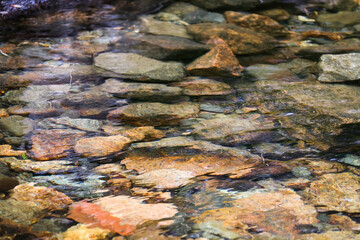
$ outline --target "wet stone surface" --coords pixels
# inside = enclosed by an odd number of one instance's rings
[[[359,239],[360,139],[359,0],[320,1],[250,0],[131,1],[93,2],[82,7],[52,10],[40,9],[27,18],[1,19],[0,67],[0,235],[5,239],[78,239],[118,240],[155,239],[163,240],[196,239],[200,240],[255,239]],[[17,1],[15,8],[27,10]]]

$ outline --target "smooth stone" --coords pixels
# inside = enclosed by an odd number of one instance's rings
[[[147,17],[142,17],[140,18],[141,22],[141,31],[149,34],[158,35],[165,35],[179,37],[191,39],[193,38],[187,33],[185,26],[176,24],[171,22],[159,21],[154,19],[154,16],[145,16]]]
[[[95,57],[95,64],[96,66],[112,72],[116,74],[120,77],[125,77],[140,81],[179,81],[183,79],[185,75],[182,64],[175,62],[163,62],[136,54],[130,53],[104,53]]]
[[[166,8],[162,10],[162,12],[171,13],[175,14],[176,15],[182,20],[190,24],[202,23],[207,22],[221,23],[225,22],[225,19],[223,15],[219,13],[206,11],[196,6],[189,3],[183,2],[175,2]]]
[[[274,48],[276,40],[272,37],[266,34],[262,33],[255,32],[249,29],[240,27],[233,24],[225,23],[226,24],[206,23],[200,23],[187,26],[188,33],[194,36],[194,40],[202,41],[206,41],[214,37],[218,38],[222,38],[230,47],[234,54],[249,54],[262,52]]]
[[[321,56],[319,66],[321,70],[321,74],[318,79],[319,81],[324,82],[340,82],[356,80],[360,80],[360,53],[351,53],[347,54],[335,55],[326,54]]]
[[[132,125],[139,126],[149,125],[151,126],[174,125],[179,124],[181,120],[192,117],[196,117],[199,112],[199,106],[197,103],[185,102],[174,104],[167,104],[154,102],[152,103],[145,102],[141,103],[134,103],[117,109],[112,111],[108,114],[107,118],[111,120],[115,120],[127,123]]]
[[[130,52],[139,54],[144,56],[161,60],[190,60],[195,58],[207,52],[210,48],[206,45],[184,38],[180,37],[169,36],[163,35],[143,35],[135,36],[129,35],[117,44],[116,49],[122,52]]]
[[[38,220],[39,219],[45,216],[45,215],[42,208],[37,205],[36,203],[29,201],[19,201],[14,199],[11,199],[7,200],[0,200],[0,214],[2,218],[11,220],[19,224],[28,226],[32,224]]]
[[[99,131],[102,125],[102,123],[98,120],[93,119],[75,118],[65,117],[62,117],[58,118],[47,118],[39,122],[37,126],[39,126],[46,129],[50,129],[69,128],[67,127],[74,128],[79,130],[95,132]]]
[[[348,164],[353,166],[360,167],[360,157],[355,155],[347,154],[346,156],[338,160],[338,162],[340,162]]]
[[[28,118],[16,115],[15,115],[4,118],[0,118],[0,129],[5,132],[7,132],[12,135],[17,137],[21,137],[29,133],[33,130],[34,126],[34,121]]]
[[[223,95],[228,95],[233,93],[234,91],[228,84],[210,79],[195,77],[188,77],[185,81],[174,83],[173,86],[176,86],[182,88],[183,94],[191,96],[202,96]]]
[[[202,56],[196,59],[188,65],[187,64],[186,69],[190,74],[210,77],[213,76],[234,77],[238,77],[242,75],[241,73],[243,69],[234,55],[232,51],[223,39],[218,38],[211,41],[214,46],[209,52]]]
[[[64,232],[60,234],[59,234],[63,240],[86,240],[91,239],[95,240],[108,239],[112,238],[114,234],[109,230],[97,227],[88,227],[83,224],[78,224],[69,228]]]
[[[333,28],[343,28],[347,26],[351,26],[359,23],[360,21],[360,12],[346,11],[339,11],[341,12],[326,14],[321,14],[317,16],[316,20],[322,27]]]
[[[8,191],[12,189],[18,185],[19,183],[19,181],[15,178],[6,176],[0,173],[0,192],[3,193]]]
[[[103,91],[110,93],[114,96],[120,98],[127,98],[145,100],[150,100],[155,101],[159,100],[170,99],[178,97],[182,94],[182,89],[178,87],[174,86],[168,86],[164,84],[146,83],[140,83],[124,82],[119,80],[113,79],[107,79],[105,83],[100,85],[98,88]]]

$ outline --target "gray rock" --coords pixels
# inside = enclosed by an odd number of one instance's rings
[[[140,81],[179,81],[183,79],[185,75],[183,67],[183,64],[175,62],[163,62],[136,54],[130,53],[103,53],[95,58],[95,65],[101,68],[112,72],[112,74],[104,73],[103,75],[115,76],[129,78]]]
[[[193,59],[205,53],[210,49],[207,45],[201,44],[185,38],[171,36],[159,35],[149,35],[131,36],[131,35],[126,37],[117,45],[117,49],[118,49],[122,52],[128,52],[137,53],[147,57],[153,58],[161,60],[179,60],[181,59],[186,60]]]
[[[188,34],[186,29],[184,25],[179,25],[175,23],[155,20],[153,16],[147,16],[141,18],[141,30],[142,32],[156,35],[166,35],[180,37],[191,39],[192,37]]]
[[[25,135],[29,133],[33,130],[34,126],[34,121],[31,120],[31,119],[16,115],[14,115],[9,117],[3,118],[0,119],[0,129],[8,133],[13,136],[20,137]]]
[[[221,23],[225,22],[225,19],[223,15],[219,13],[211,12],[206,11],[196,6],[189,3],[181,2],[176,2],[171,5],[162,11],[163,12],[172,13],[176,15],[182,20],[190,24],[209,22]]]
[[[305,167],[295,167],[291,169],[293,175],[297,177],[307,177],[311,176],[311,172]]]
[[[76,119],[68,117],[62,117],[60,118],[49,118],[45,119],[38,123],[38,126],[47,129],[51,129],[51,128],[55,129],[62,128],[67,128],[69,127],[78,129],[80,130],[97,132],[100,129],[102,125],[100,121],[98,120],[92,119],[88,119],[80,118]]]
[[[341,82],[355,80],[360,80],[360,53],[348,53],[350,54],[333,55],[327,54],[322,56],[320,60],[319,66],[322,72],[318,80],[322,82]]]
[[[349,154],[344,157],[338,160],[338,162],[342,162],[353,166],[360,167],[360,157],[355,155],[351,155]]]
[[[142,83],[133,83],[125,82],[114,79],[107,79],[106,82],[98,87],[102,91],[104,91],[112,94],[116,97],[123,98],[127,98],[145,100],[145,99],[155,101],[162,101],[171,98],[178,97],[182,94],[182,89],[178,87],[171,87],[164,84]]]

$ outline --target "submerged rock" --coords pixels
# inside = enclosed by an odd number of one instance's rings
[[[356,213],[360,211],[360,196],[357,194],[353,194],[358,192],[360,188],[360,184],[359,183],[360,177],[351,173],[345,172],[346,173],[330,174],[322,175],[319,180],[312,182],[309,188],[304,191],[304,196],[308,198],[311,203],[317,206],[318,211],[334,211],[343,212]]]
[[[321,26],[331,28],[336,28],[338,29],[343,28],[347,26],[351,26],[359,23],[360,19],[360,12],[344,11],[340,11],[340,12],[328,14],[320,14],[316,19],[316,20]]]
[[[6,176],[0,173],[0,193],[3,193],[8,191],[12,189],[18,185],[19,183],[19,181],[15,178]]]
[[[185,67],[187,71],[194,75],[206,76],[210,77],[214,76],[233,77],[237,77],[241,76],[241,72],[243,69],[238,62],[236,58],[231,50],[224,40],[220,39],[215,39],[211,42],[215,45],[209,52],[202,56],[194,60],[194,61]]]
[[[27,151],[21,150],[14,150],[10,149],[13,147],[10,145],[0,145],[0,157],[7,156],[5,157],[16,156],[21,156],[27,153],[25,152]]]
[[[183,94],[191,96],[202,96],[223,95],[228,95],[233,93],[234,91],[228,84],[221,82],[216,81],[211,79],[195,77],[188,77],[185,81],[174,83],[173,86],[181,87],[183,90],[182,89]]]
[[[182,63],[170,62],[163,62],[136,54],[130,53],[104,53],[99,55],[95,59],[95,64],[96,66],[112,72],[110,75],[121,77],[125,77],[140,81],[180,81],[184,76],[184,72]]]
[[[234,54],[249,54],[262,52],[271,49],[275,47],[275,39],[268,35],[267,34],[255,32],[249,29],[240,27],[233,24],[223,24],[203,23],[198,24],[190,25],[187,28],[189,33],[198,41],[205,41],[215,37],[223,39],[230,47]]]
[[[201,7],[207,9],[241,9],[245,10],[257,7],[258,6],[265,3],[271,3],[275,1],[271,0],[266,0],[262,1],[252,0],[191,0],[190,3]]]
[[[87,239],[98,240],[109,239],[114,235],[110,230],[104,229],[97,227],[88,227],[83,224],[78,224],[76,225],[71,227],[61,234],[63,240],[89,240]]]
[[[111,111],[107,117],[109,119],[119,120],[126,123],[137,126],[150,125],[150,126],[173,125],[177,125],[181,120],[192,117],[196,117],[199,111],[199,105],[195,103],[187,102],[173,104],[155,103],[157,102],[149,103],[145,102],[143,103],[135,103],[119,108],[115,110]]]
[[[13,136],[20,137],[21,137],[29,133],[33,130],[35,124],[33,120],[21,116],[15,115],[3,118],[0,119],[0,129],[3,131],[8,133]]]
[[[322,55],[320,61],[319,66],[322,72],[318,80],[322,82],[340,82],[356,80],[360,80],[360,53],[348,53],[350,54],[332,55],[328,54]]]

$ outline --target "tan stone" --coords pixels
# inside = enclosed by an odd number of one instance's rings
[[[191,96],[201,96],[222,95],[228,95],[233,93],[234,91],[228,84],[210,79],[205,79],[197,77],[189,77],[185,80],[187,81],[179,82],[172,85],[180,87],[183,89],[183,94]]]
[[[237,77],[241,76],[241,72],[243,69],[238,62],[232,51],[223,39],[218,38],[211,41],[215,45],[209,52],[202,56],[196,59],[186,67],[186,70],[192,74],[196,75],[207,76],[218,76]]]
[[[104,156],[115,153],[119,152],[129,146],[132,141],[128,138],[124,137],[120,135],[115,135],[117,136],[99,137],[84,138],[77,141],[74,147],[75,152],[82,156],[89,157],[97,157]]]
[[[8,117],[10,115],[8,114],[6,109],[0,109],[0,118]]]
[[[11,147],[12,149],[11,145],[0,145],[0,157],[7,156],[20,156],[27,153],[25,152],[27,151],[21,150],[12,150]]]
[[[82,224],[77,224],[77,225],[70,227],[67,231],[62,234],[62,239],[65,240],[90,240],[88,239],[95,240],[103,240],[110,239],[110,237],[114,235],[110,230],[104,229],[97,227],[93,228],[89,228]]]
[[[338,225],[340,229],[344,231],[349,230],[349,231],[354,230],[360,230],[360,224],[359,224],[354,221],[349,217],[345,215],[344,215],[333,214],[329,215],[329,222],[334,225]]]

